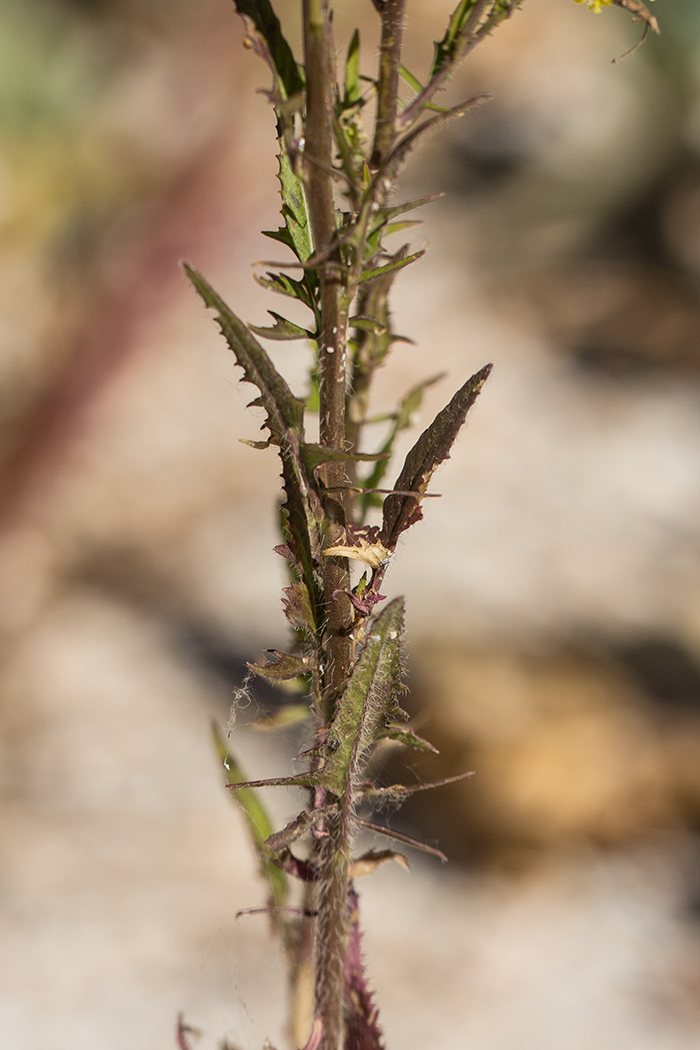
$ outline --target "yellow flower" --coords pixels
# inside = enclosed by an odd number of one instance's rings
[[[614,0],[574,0],[578,3],[587,3],[589,9],[593,10],[597,13],[601,12],[603,6],[610,5]]]

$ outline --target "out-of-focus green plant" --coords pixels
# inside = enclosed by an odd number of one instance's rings
[[[377,75],[360,74],[360,34],[352,35],[342,70],[336,71],[331,0],[302,0],[303,63],[295,58],[269,0],[233,0],[246,25],[246,43],[267,63],[273,80],[267,94],[276,113],[282,226],[266,235],[289,250],[293,258],[257,278],[267,289],[304,305],[308,317],[302,325],[271,309],[271,327],[246,326],[198,272],[186,265],[188,277],[215,318],[265,413],[266,440],[250,443],[259,448],[276,447],[282,464],[282,544],[275,549],[287,562],[290,579],[282,600],[296,642],[289,653],[273,650],[250,670],[275,684],[300,683],[316,731],[302,772],[262,781],[246,779],[220,733],[215,738],[228,783],[242,807],[269,886],[269,908],[289,963],[292,992],[292,1038],[307,1050],[380,1050],[382,1039],[377,1010],[366,983],[360,951],[358,901],[352,880],[388,859],[404,859],[391,849],[353,856],[355,829],[368,828],[415,847],[420,845],[359,815],[376,803],[398,802],[429,784],[379,786],[372,778],[372,753],[387,739],[413,749],[433,749],[408,727],[401,707],[403,599],[386,600],[379,591],[400,537],[419,520],[433,472],[446,458],[492,367],[488,364],[465,382],[412,446],[391,489],[381,488],[397,434],[409,426],[431,378],[401,397],[377,451],[364,452],[373,380],[396,342],[389,302],[394,279],[424,253],[403,246],[389,249],[385,239],[416,224],[406,216],[435,197],[395,202],[397,178],[411,151],[435,128],[461,117],[485,97],[477,95],[456,106],[443,107],[435,100],[461,62],[524,2],[520,0],[460,0],[435,48],[432,64],[421,79],[402,65],[402,35],[407,0],[372,0],[381,24]],[[309,341],[315,352],[306,397],[293,393],[258,339]],[[275,785],[303,788],[307,800],[298,817],[275,833],[256,789]],[[613,0],[654,30],[657,23],[638,0]],[[289,908],[291,879],[303,886],[301,908]],[[318,412],[319,442],[306,438],[308,414]],[[353,583],[348,562],[363,566],[363,575]],[[367,520],[372,511],[381,513],[377,524]],[[178,1039],[186,1047],[186,1031],[181,1025]],[[588,0],[597,11],[607,0]]]

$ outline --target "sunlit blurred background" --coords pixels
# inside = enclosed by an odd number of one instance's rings
[[[475,369],[492,360],[495,368],[418,527],[398,551],[386,592],[408,594],[409,709],[441,756],[409,763],[420,778],[474,770],[475,776],[385,817],[448,853],[449,867],[414,854],[412,873],[384,869],[361,884],[367,960],[391,1050],[697,1050],[700,1042],[700,9],[697,0],[656,0],[662,34],[617,64],[642,30],[618,7],[596,15],[568,0],[526,0],[523,9],[472,57],[448,91],[454,103],[483,90],[495,96],[411,158],[400,197],[443,191],[413,239],[429,253],[396,284],[395,323],[416,345],[398,344],[376,392],[378,413],[425,375],[447,372],[425,401],[423,425]],[[251,262],[272,256],[260,231],[278,224],[273,117],[263,93],[269,74],[242,45],[243,30],[229,0],[4,0],[0,4],[0,629],[4,641],[0,677],[0,1042],[10,1050],[158,1050],[175,1045],[175,1017],[184,1010],[196,1048],[286,1046],[284,972],[263,916],[234,917],[265,898],[237,811],[223,790],[208,731],[212,716],[224,725],[249,659],[288,640],[279,600],[283,564],[275,555],[276,457],[238,443],[258,436],[259,415],[244,408],[253,395],[179,269],[184,258],[202,270],[237,312],[258,325],[276,305],[253,281]],[[249,725],[271,698],[256,688],[240,710],[231,743],[252,775],[290,769],[298,738],[257,733]],[[451,7],[449,0],[409,0],[406,64],[420,78]],[[359,20],[367,73],[377,55],[376,13],[369,1],[337,5],[338,52]],[[297,344],[274,344],[270,352],[296,389],[303,393],[309,351]],[[291,39],[299,42],[297,0],[276,4]],[[293,813],[294,797],[282,795],[279,816]]]

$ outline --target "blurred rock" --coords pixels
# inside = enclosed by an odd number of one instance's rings
[[[488,860],[511,864],[536,860],[542,851],[567,852],[588,844],[612,847],[640,841],[653,842],[672,831],[697,825],[700,818],[700,691],[697,667],[683,704],[658,703],[640,675],[632,676],[620,659],[569,652],[519,653],[512,650],[480,651],[435,645],[420,649],[411,676],[410,707],[417,712],[423,732],[441,751],[440,757],[410,761],[415,774],[426,780],[473,769],[474,777],[410,800],[403,816],[451,856],[470,862]],[[652,646],[644,666],[642,649],[636,651],[637,669],[648,667],[647,681],[661,681]],[[669,653],[665,649],[666,667],[660,669],[668,691]],[[390,774],[396,776],[398,759]]]

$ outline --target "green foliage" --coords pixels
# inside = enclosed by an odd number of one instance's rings
[[[215,748],[222,765],[227,784],[237,788],[234,796],[243,813],[253,843],[261,859],[261,867],[263,874],[269,885],[271,905],[276,908],[281,908],[286,905],[289,895],[288,878],[282,870],[266,857],[263,848],[265,842],[273,833],[273,824],[255,789],[240,786],[247,779],[228,747],[217,725],[213,723],[212,730]]]

